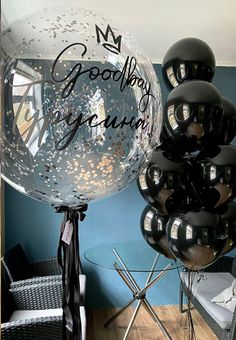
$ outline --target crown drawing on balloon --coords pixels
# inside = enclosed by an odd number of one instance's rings
[[[106,30],[104,33],[96,24],[95,26],[97,38],[97,42],[102,44],[102,46],[111,52],[118,54],[121,50],[121,42],[122,36],[120,35],[116,37],[109,24],[108,24],[106,28]],[[112,40],[112,44],[111,42]]]

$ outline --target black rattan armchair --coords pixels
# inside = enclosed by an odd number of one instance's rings
[[[51,281],[53,282],[48,282],[14,287],[4,293],[9,295],[8,296],[7,300],[13,299],[13,310],[11,311],[9,321],[1,324],[1,339],[6,340],[14,340],[19,339],[24,340],[28,340],[32,339],[37,340],[58,340],[62,339],[62,295],[61,282],[57,281]],[[85,306],[80,307],[82,331],[82,340],[86,340],[86,323]]]
[[[226,340],[236,340],[236,308],[232,314],[232,322],[227,329],[221,327],[212,316],[204,307],[197,296],[189,290],[188,285],[183,278],[183,274],[181,272],[180,289],[179,308],[181,313],[187,311],[183,309],[183,293],[185,293],[187,297],[189,297],[191,302],[196,309],[218,337],[219,339]],[[223,256],[217,261],[203,271],[201,272],[204,278],[204,273],[231,273],[235,278],[235,269],[233,265],[234,258],[226,256]]]
[[[50,279],[54,279],[58,280],[61,276],[62,272],[61,268],[58,263],[57,258],[52,258],[32,263],[29,262],[21,246],[19,244],[14,247],[8,250],[5,255],[1,260],[4,271],[10,282],[13,288],[16,285],[23,285],[29,283],[29,284],[34,282],[34,280],[38,281],[40,277],[44,281]],[[26,281],[30,279],[32,281]]]
[[[3,276],[6,286],[11,289],[28,286],[41,284],[43,285],[47,283],[49,288],[54,282],[59,282],[59,286],[62,289],[61,283],[62,279],[62,270],[60,266],[56,257],[51,258],[38,261],[30,264],[21,246],[19,244],[14,247],[8,250],[4,257],[1,258]],[[84,274],[82,274],[82,269],[80,263],[80,282],[81,304],[85,303],[86,278]],[[34,293],[37,294],[37,289]]]

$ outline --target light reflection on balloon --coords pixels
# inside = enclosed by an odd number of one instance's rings
[[[156,209],[150,206],[146,206],[142,214],[140,224],[142,233],[145,240],[153,249],[171,259],[175,258],[174,257],[169,248],[168,245],[166,233],[166,225],[168,221],[168,217],[159,214]]]

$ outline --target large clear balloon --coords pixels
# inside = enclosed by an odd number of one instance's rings
[[[16,22],[2,34],[2,64],[4,83],[2,118],[2,174],[4,179],[22,193],[49,203],[75,205],[101,198],[124,188],[137,177],[159,138],[162,120],[161,109],[160,87],[151,63],[131,35],[120,30],[118,26],[100,14],[74,6],[67,6],[41,10]]]
[[[213,214],[203,211],[198,212],[191,212],[170,218],[170,219],[167,225],[167,235],[170,249],[175,256],[188,268],[192,270],[199,270],[213,263],[221,254],[226,243],[226,229],[221,223],[218,215]]]

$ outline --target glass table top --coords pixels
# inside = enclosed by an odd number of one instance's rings
[[[152,271],[157,272],[164,270],[171,270],[179,268],[183,265],[173,259],[169,259],[158,253],[153,249],[144,241],[129,241],[131,242],[126,242],[104,243],[90,248],[85,251],[84,256],[86,260],[98,266],[108,269],[115,270],[115,266],[122,270],[126,270],[122,265],[121,260],[130,272],[148,272],[152,269]],[[154,268],[151,266],[156,258],[156,264]]]

